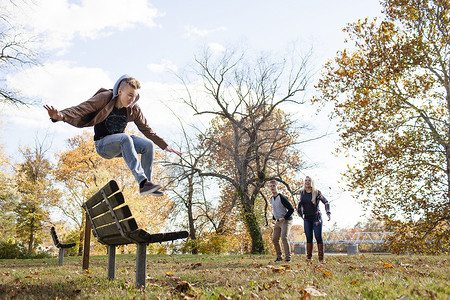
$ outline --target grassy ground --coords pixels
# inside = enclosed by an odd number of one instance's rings
[[[326,255],[326,264],[319,264],[315,255],[313,262],[306,262],[303,256],[294,255],[291,263],[275,263],[272,256],[234,255],[147,255],[147,288],[135,289],[135,255],[116,255],[116,280],[107,282],[107,256],[92,256],[90,260],[90,268],[87,272],[81,269],[81,257],[65,257],[63,266],[57,266],[58,258],[31,260],[0,260],[0,298],[5,299],[308,299],[310,295],[330,299],[450,299],[450,265],[448,256],[402,256],[366,254],[357,256],[337,255]]]

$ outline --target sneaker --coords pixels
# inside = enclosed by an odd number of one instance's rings
[[[161,190],[157,190],[150,193],[150,195],[154,196],[159,197],[164,195],[164,192],[160,191]]]
[[[152,192],[156,191],[162,187],[160,185],[156,185],[148,181],[147,181],[141,189],[140,187],[140,195],[144,195],[152,193]]]
[[[280,257],[277,257],[275,261],[276,262],[282,261],[284,260]]]

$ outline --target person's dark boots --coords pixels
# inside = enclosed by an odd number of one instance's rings
[[[316,245],[318,246],[318,256],[319,262],[324,262],[324,246],[325,245],[321,244]]]
[[[307,243],[306,246],[307,260],[311,260],[312,258],[313,243]]]

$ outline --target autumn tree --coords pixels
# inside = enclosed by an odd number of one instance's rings
[[[265,253],[265,248],[262,238],[260,221],[255,210],[255,204],[266,181],[273,177],[283,182],[287,169],[299,170],[303,164],[299,154],[295,149],[295,145],[299,143],[299,129],[289,115],[281,111],[280,107],[286,103],[297,104],[303,103],[297,94],[305,89],[309,76],[306,67],[307,56],[302,59],[299,64],[285,60],[273,61],[267,56],[260,57],[251,62],[249,55],[226,51],[222,56],[214,56],[207,52],[196,60],[196,69],[202,81],[201,91],[206,96],[194,99],[196,92],[188,87],[188,97],[184,99],[197,115],[210,115],[212,120],[208,129],[200,135],[200,145],[208,150],[208,154],[197,169],[199,176],[213,177],[228,183],[232,187],[242,214],[244,224],[251,238],[251,253]]]
[[[24,244],[28,245],[28,251],[32,252],[40,241],[42,236],[41,232],[44,222],[48,221],[48,206],[51,201],[55,201],[59,196],[58,190],[54,189],[50,176],[53,166],[46,156],[47,149],[44,142],[36,141],[35,148],[25,147],[19,150],[24,158],[23,162],[16,164],[15,173],[15,181],[16,187],[19,197],[17,205],[14,210],[16,215],[16,235]]]
[[[450,2],[446,0],[383,0],[385,20],[361,20],[347,26],[344,30],[348,35],[349,47],[339,52],[334,60],[326,64],[323,76],[317,86],[321,93],[315,100],[324,104],[334,103],[333,117],[339,119],[338,126],[342,143],[341,148],[350,155],[354,155],[357,161],[345,174],[351,191],[355,191],[362,204],[369,209],[395,233],[391,240],[391,251],[400,252],[411,248],[425,253],[439,253],[449,248],[450,232],[450,68],[449,60],[450,54]]]

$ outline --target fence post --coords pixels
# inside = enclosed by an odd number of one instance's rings
[[[350,255],[354,255],[358,254],[358,244],[350,244],[348,245],[347,246],[347,254]]]

